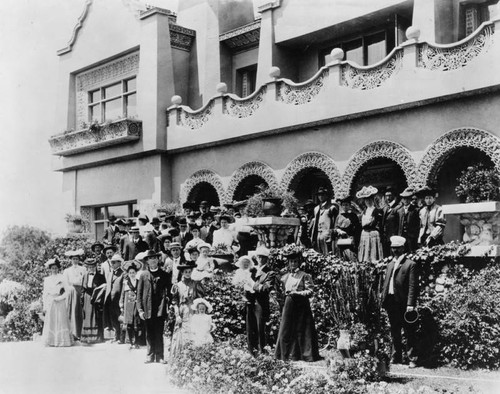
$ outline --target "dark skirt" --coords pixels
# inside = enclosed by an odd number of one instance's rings
[[[275,354],[276,359],[298,361],[300,360],[312,362],[321,359],[319,352],[317,335],[308,297],[294,294],[286,297],[281,320]]]
[[[85,292],[83,294],[83,326],[81,340],[88,343],[96,342],[101,339],[100,336],[100,328],[102,320],[102,314],[97,309],[91,302],[92,296]]]

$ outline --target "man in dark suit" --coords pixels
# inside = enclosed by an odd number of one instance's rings
[[[400,207],[394,193],[392,187],[387,187],[385,194],[385,200],[386,206],[382,210],[382,219],[381,223],[382,231],[382,244],[383,248],[384,256],[390,256],[391,254],[390,238],[395,235],[400,235],[400,213],[401,215]]]
[[[129,261],[134,259],[138,253],[147,251],[149,248],[147,243],[141,238],[139,227],[134,226],[130,230],[132,237],[132,241],[126,241],[124,248],[123,257],[125,261]]]
[[[276,279],[275,272],[268,267],[267,263],[270,250],[263,246],[256,248],[256,254],[258,263],[257,268],[252,270],[252,278],[256,284],[253,286],[254,293],[246,292],[247,303],[246,308],[246,326],[248,347],[251,354],[263,353],[266,345],[267,347],[267,325],[270,315],[269,292],[274,288]]]
[[[401,200],[399,234],[406,239],[406,252],[414,252],[418,247],[418,239],[420,227],[420,222],[419,211],[416,205],[412,204],[412,198],[416,192],[413,188],[408,187],[400,194]]]
[[[167,313],[167,306],[170,294],[170,289],[172,284],[171,275],[159,268],[159,254],[149,249],[144,259],[147,267],[141,274],[138,281],[137,290],[137,306],[140,318],[145,321],[146,330],[147,352],[147,357],[145,363],[150,363],[155,362],[164,363],[164,349],[163,338],[164,324]]]
[[[147,233],[145,240],[148,245],[148,249],[150,250],[154,250],[155,252],[159,252],[160,250],[160,246],[158,242],[158,237],[161,236],[160,225],[160,219],[157,217],[153,217],[151,221],[151,224],[153,228],[153,230]]]
[[[120,312],[119,303],[122,289],[123,279],[123,271],[120,267],[124,260],[118,255],[114,255],[111,259],[111,271],[107,273],[106,282],[106,291],[104,301],[104,327],[113,328],[115,332],[115,342],[120,342],[121,329],[119,320]]]
[[[390,238],[391,244],[391,249],[394,256],[390,263],[387,265],[384,284],[382,294],[382,305],[386,310],[388,315],[391,328],[391,335],[393,344],[392,363],[402,363],[402,337],[401,332],[404,328],[407,342],[406,347],[410,368],[416,367],[417,356],[415,346],[416,340],[415,325],[407,323],[405,319],[405,313],[415,311],[418,294],[418,276],[417,267],[415,262],[407,258],[404,252],[406,240],[400,236],[394,236]]]
[[[119,229],[118,225],[115,224],[116,220],[116,216],[112,216],[108,218],[109,224],[109,226],[105,229],[104,234],[102,238],[104,243],[110,245],[114,244],[115,240],[116,240],[115,235],[120,229]]]
[[[188,242],[193,239],[193,235],[189,232],[186,218],[182,218],[178,220],[179,234],[178,236],[173,238],[173,242],[177,242],[181,244],[182,249],[184,249],[187,243]]]
[[[314,209],[314,215],[312,223],[311,242],[314,249],[319,252],[325,255],[329,252],[333,250],[334,233],[335,221],[339,211],[338,206],[331,201],[330,192],[325,187],[320,187],[317,193],[319,204]]]

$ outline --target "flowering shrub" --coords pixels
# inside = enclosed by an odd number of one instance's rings
[[[0,284],[0,316],[4,316],[13,309],[14,306],[22,294],[26,289],[22,284],[6,279],[4,279]]]
[[[380,361],[377,357],[371,356],[368,350],[356,353],[352,358],[343,358],[345,359],[336,358],[330,359],[328,365],[328,372],[334,379],[349,380],[378,381],[385,375],[385,366],[379,366]]]
[[[462,172],[461,176],[457,179],[458,185],[455,189],[455,191],[458,197],[464,199],[466,203],[478,202],[492,200],[498,200],[500,197],[500,178],[495,168],[493,167],[488,167],[480,162],[479,164],[471,166]]]
[[[353,394],[358,394],[365,393],[365,387],[362,383],[343,380],[334,380],[326,374],[315,371],[317,372],[305,373],[301,375],[293,381],[290,384],[284,391],[285,394],[317,394],[330,393]]]
[[[224,392],[229,393],[250,394],[267,393],[282,393],[291,381],[299,375],[300,370],[291,364],[280,360],[275,360],[273,356],[266,355],[252,356],[245,350],[231,346],[230,342],[222,342],[215,345],[213,344],[197,348],[188,347],[176,358],[171,362],[169,370],[173,384],[197,393],[211,394]]]

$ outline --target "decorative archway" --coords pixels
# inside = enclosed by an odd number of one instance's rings
[[[492,134],[483,130],[472,128],[464,128],[450,131],[441,136],[427,148],[418,167],[418,173],[417,186],[421,187],[428,183],[435,183],[439,170],[449,155],[456,150],[460,148],[475,148],[485,153],[492,161],[496,169],[500,172],[500,139]]]
[[[298,156],[289,163],[286,168],[281,181],[281,190],[289,190],[291,184],[295,177],[301,172],[309,168],[315,168],[324,172],[328,177],[335,195],[338,195],[341,178],[340,173],[333,159],[323,153],[315,152],[308,152]]]
[[[277,190],[279,189],[279,185],[275,174],[271,167],[264,163],[260,162],[254,161],[245,164],[236,170],[233,174],[229,183],[226,194],[228,199],[231,200],[234,198],[234,194],[238,186],[243,180],[249,176],[256,175],[262,178],[267,184],[271,189]]]
[[[212,171],[210,170],[204,169],[196,172],[189,177],[181,186],[180,194],[180,198],[181,204],[187,201],[187,199],[191,192],[194,187],[198,184],[204,182],[209,184],[213,186],[217,193],[219,200],[222,204],[226,202],[226,194],[220,176]]]
[[[417,171],[416,164],[408,150],[403,146],[397,143],[390,141],[376,141],[365,146],[355,153],[350,160],[342,178],[342,182],[340,186],[339,196],[344,197],[348,195],[353,181],[356,175],[363,165],[369,161],[378,158],[385,158],[390,159],[400,166],[404,173],[409,186],[414,186],[417,181]]]

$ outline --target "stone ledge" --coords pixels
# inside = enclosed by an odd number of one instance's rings
[[[267,217],[250,218],[248,222],[248,226],[270,226],[274,225],[281,226],[299,226],[301,221],[297,218],[288,218],[269,216]]]
[[[500,202],[496,201],[487,201],[483,202],[474,203],[454,204],[447,204],[442,206],[443,213],[449,215],[453,215],[473,213],[492,212],[496,212],[500,211]]]

